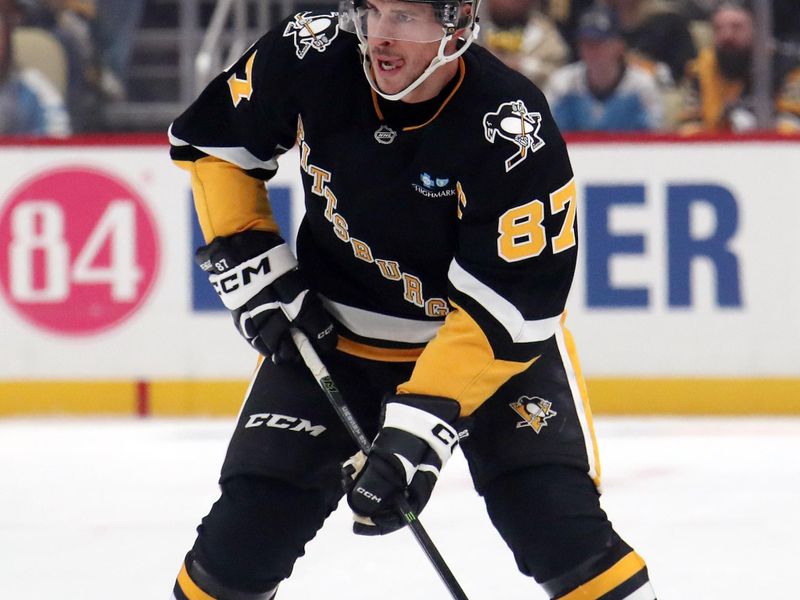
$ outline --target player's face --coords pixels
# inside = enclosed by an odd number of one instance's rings
[[[375,81],[382,92],[390,95],[400,92],[410,85],[423,73],[437,53],[439,43],[429,43],[374,39],[370,38],[369,50]],[[407,102],[418,102],[434,97],[440,90],[446,82],[440,82],[438,76],[443,69],[433,72],[425,81],[402,99]]]
[[[367,18],[368,28],[367,42],[375,81],[382,92],[390,95],[402,91],[417,79],[430,64],[437,53],[444,30],[436,19],[432,7],[426,4],[389,0],[371,0],[366,3],[369,13]],[[452,77],[457,67],[454,63],[449,63],[435,71],[420,85],[402,99],[407,102],[419,102],[434,97]]]

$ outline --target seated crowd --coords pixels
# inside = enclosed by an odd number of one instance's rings
[[[689,135],[700,132],[742,132],[763,128],[763,98],[756,98],[758,88],[753,81],[753,58],[756,34],[755,17],[749,0],[482,0],[479,42],[504,62],[527,77],[544,91],[562,131],[673,132]],[[72,133],[114,130],[113,123],[104,122],[104,105],[126,98],[126,78],[132,43],[146,0],[0,0],[0,136],[16,134],[63,136]],[[772,0],[773,41],[770,108],[775,117],[768,128],[783,133],[800,132],[800,0]],[[50,56],[30,57],[32,47],[35,55],[52,52]]]
[[[544,91],[562,131],[673,132],[689,135],[702,132],[745,132],[759,128],[752,68],[756,35],[753,9],[747,0],[484,0],[481,43],[506,63],[531,79]],[[800,3],[795,0],[773,0],[774,44],[771,99],[774,119],[768,128],[783,133],[800,133]]]
[[[109,102],[125,98],[125,82],[132,41],[144,6],[144,0],[0,0],[0,135],[22,135],[63,136],[68,134],[109,129],[103,121],[103,106]]]

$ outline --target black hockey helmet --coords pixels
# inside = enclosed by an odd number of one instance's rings
[[[396,11],[396,18],[392,23],[394,35],[388,34],[394,39],[429,42],[439,40],[446,36],[451,36],[459,29],[472,28],[477,21],[477,7],[480,0],[393,0],[398,6],[410,5],[408,11]],[[366,38],[369,34],[370,21],[368,17],[376,8],[367,0],[340,0],[339,6],[340,28],[351,33],[361,32]],[[411,9],[414,4],[421,7],[427,5],[433,9],[432,14]],[[420,18],[420,14],[430,14],[430,22]],[[381,35],[385,36],[385,29]]]

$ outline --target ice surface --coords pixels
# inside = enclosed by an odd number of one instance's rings
[[[63,419],[0,419],[0,597],[16,600],[167,600],[183,556],[194,539],[194,527],[217,496],[216,480],[233,420]],[[652,580],[661,600],[795,598],[800,526],[800,418],[604,418],[596,419],[604,476],[604,505],[619,531],[648,561]],[[293,577],[282,586],[279,600],[354,600],[445,599],[450,598],[411,535],[405,531],[381,538],[359,538],[349,532],[350,517],[343,502],[297,564]],[[433,499],[421,519],[470,599],[534,600],[547,598],[535,584],[517,573],[512,556],[492,528],[472,487],[460,452],[447,466]],[[540,518],[532,505],[530,519]]]

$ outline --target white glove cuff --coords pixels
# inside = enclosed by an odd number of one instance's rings
[[[435,452],[441,461],[443,467],[451,455],[458,441],[458,435],[454,428],[446,422],[427,411],[397,402],[388,402],[385,407],[384,428],[394,428],[404,431],[424,440]]]
[[[288,245],[284,243],[277,246],[222,273],[209,275],[209,280],[218,294],[227,309],[232,310],[240,308],[262,290],[271,284],[279,277],[297,267],[297,261]]]

